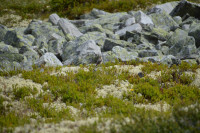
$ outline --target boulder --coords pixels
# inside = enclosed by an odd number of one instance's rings
[[[67,20],[62,18],[58,21],[59,28],[60,27],[65,35],[67,34],[71,34],[70,35],[75,37],[79,37],[83,34],[77,29],[79,28],[77,28],[71,23]]]
[[[28,35],[22,35],[16,30],[12,29],[8,31],[7,32],[4,38],[5,45],[6,44],[10,45],[14,47],[21,48],[21,47],[26,45],[31,46],[32,46],[32,42],[33,43],[31,39],[30,41],[30,36]]]
[[[177,16],[173,17],[173,19],[177,24],[181,24],[182,22],[182,18],[180,16]]]
[[[105,12],[105,11],[94,8],[93,8],[91,12],[87,14],[84,14],[79,17],[82,19],[96,19],[102,16],[110,14],[111,13]]]
[[[52,13],[49,17],[49,23],[50,21],[53,25],[57,25],[59,20],[60,20],[60,18],[55,12],[53,15]]]
[[[46,53],[41,57],[40,58],[40,59],[35,62],[35,65],[40,66],[44,65],[45,67],[56,66],[63,66],[63,65],[59,59],[52,53],[48,53],[50,52]]]
[[[136,31],[141,32],[142,30],[142,26],[139,24],[134,24],[129,26],[128,26],[115,32],[115,34],[119,35],[120,36],[124,36],[128,30],[129,32]]]
[[[8,30],[6,26],[0,24],[0,42],[3,41],[6,34]]]
[[[18,49],[11,46],[12,45],[6,45],[4,42],[0,42],[0,54],[5,53],[12,53],[10,54],[14,53],[12,54],[18,54],[19,52],[19,50]]]
[[[119,36],[114,34],[113,32],[107,29],[102,28],[102,26],[98,24],[93,24],[95,25],[81,27],[80,30],[81,32],[85,34],[85,33],[90,32],[95,32],[93,31],[105,33],[108,38],[113,39],[119,39]]]
[[[200,10],[200,5],[198,4],[192,3],[185,0],[183,0],[180,2],[179,3],[170,14],[172,16],[179,16],[183,17],[184,16],[187,14],[190,16],[200,19],[200,14],[199,16]]]
[[[163,64],[165,64],[169,66],[171,66],[175,64],[175,65],[179,65],[181,63],[180,59],[179,59],[172,55],[167,55],[163,57],[160,62]]]
[[[132,18],[128,18],[125,22],[125,27],[132,25],[136,22],[134,17],[130,17]]]
[[[160,28],[167,31],[173,30],[179,27],[179,25],[175,22],[171,16],[163,12],[164,13],[154,13],[149,16],[151,17],[154,24],[156,28]]]
[[[116,40],[108,39],[108,37],[105,41],[103,48],[104,51],[108,51],[113,50],[111,49],[115,46],[128,47],[133,49],[137,46],[134,44],[130,43],[126,41],[120,40]]]
[[[1,60],[0,63],[0,71],[6,71],[19,70],[21,69],[21,67],[20,63],[16,62],[15,61],[11,62],[7,60]]]
[[[178,2],[167,2],[169,3],[160,4],[162,5],[157,5],[151,9],[150,10],[147,14],[158,13],[163,13],[163,12],[167,14],[170,14],[173,10],[178,4]]]
[[[180,58],[186,58],[191,56],[189,55],[196,54],[197,48],[196,50],[195,39],[192,37],[188,36],[188,33],[180,29],[177,29],[169,39],[166,43],[170,48],[169,49],[168,54],[176,56]]]
[[[56,40],[53,40],[49,41],[48,46],[48,52],[54,53],[56,55],[62,55],[63,51],[62,52],[63,47],[63,43],[66,42],[65,39],[60,39]]]
[[[94,40],[90,40],[88,41],[76,48],[76,53],[72,56],[66,60],[65,60],[63,64],[65,65],[69,65],[74,64],[74,65],[85,64],[97,63],[98,59],[101,58],[101,51],[99,46],[97,46]]]
[[[196,43],[195,43],[198,49],[199,46],[200,48],[200,23],[196,23],[198,24],[193,24],[190,29],[189,32],[189,36],[193,36],[195,40]]]
[[[138,56],[141,57],[145,57],[158,56],[158,54],[157,50],[141,50],[143,51],[139,51]]]
[[[137,58],[138,54],[137,52],[128,52],[126,49],[119,46],[116,46],[112,48],[112,52],[115,56],[115,58],[119,59],[121,61],[128,61],[135,60]]]
[[[50,23],[49,22],[45,22],[37,20],[33,20],[29,25],[24,32],[26,34],[30,34],[34,36],[36,38],[41,37],[39,36],[43,36],[47,39],[47,43],[51,38],[51,36],[54,32],[55,33],[63,37],[65,37],[62,31],[63,30],[60,30],[58,26],[54,26]]]
[[[88,21],[85,25],[87,26],[91,26],[92,25],[97,24],[101,25],[104,29],[107,29],[113,31],[116,29],[115,26],[115,24],[120,23],[120,19],[124,16],[129,15],[126,13],[115,13],[111,14],[107,14],[97,19],[92,20]]]
[[[0,55],[0,59],[1,61],[6,60],[10,62],[18,62],[19,63],[23,61],[24,60],[24,56],[22,54],[14,53],[1,53]]]
[[[154,24],[151,18],[141,11],[139,11],[134,14],[134,15],[136,22],[140,24],[145,27],[148,26],[154,26]]]

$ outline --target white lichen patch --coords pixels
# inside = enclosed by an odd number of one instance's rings
[[[134,106],[138,108],[144,108],[146,110],[153,110],[161,112],[165,112],[169,110],[171,106],[169,104],[165,103],[158,103],[156,104],[135,104]]]
[[[20,77],[20,75],[16,75],[18,76],[14,76],[9,78],[4,77],[0,77],[0,88],[2,88],[2,92],[12,92],[13,90],[13,86],[20,87],[28,87],[32,89],[36,88],[39,93],[42,92],[43,92],[42,87],[42,85],[37,83],[35,83],[31,80],[27,79],[26,81],[25,79]]]
[[[131,74],[133,75],[137,75],[138,73],[142,72],[142,69],[143,65],[133,66],[135,65],[116,65],[114,66],[117,70],[118,73],[119,71],[119,73],[123,71],[127,71]],[[113,66],[110,67],[111,69],[112,67]]]
[[[10,14],[4,14],[4,15],[0,17],[0,24],[6,24],[6,26],[11,27],[27,27],[31,21],[31,19],[25,19],[23,20],[21,16],[12,14],[8,13]]]
[[[193,85],[199,88],[200,90],[200,69],[197,69],[196,72],[195,80],[190,84]]]
[[[48,124],[49,123],[45,124],[36,125],[34,124],[29,124],[22,126],[24,127],[19,127],[15,128],[14,133],[24,132],[27,133],[25,132],[29,133],[27,132],[36,133],[34,132],[41,133],[57,133],[57,132],[61,133],[65,133],[68,132],[66,133],[77,132],[79,128],[80,127],[86,125],[90,125],[98,121],[100,119],[97,117],[91,117],[93,118],[88,118],[84,120],[79,120],[73,121],[67,120],[59,122],[61,123],[52,124],[54,123]]]
[[[132,85],[127,81],[120,81],[120,83],[117,79],[114,84],[109,85],[105,85],[101,88],[96,88],[97,93],[97,97],[102,97],[104,98],[108,95],[113,95],[111,96],[116,97],[122,99],[124,93],[128,93],[126,92],[128,91],[134,86]]]
[[[63,67],[58,71],[60,72],[55,72],[50,74],[53,75],[60,75],[67,76],[65,75],[69,72],[77,73],[80,69],[82,69],[87,72],[88,71],[90,71],[86,68],[82,68],[78,66],[73,66],[75,67]]]
[[[89,126],[95,123],[97,124],[97,131],[106,133],[110,133],[110,129],[113,128],[115,128],[116,132],[117,130],[118,132],[121,127],[121,123],[112,119],[112,118],[99,119],[98,117],[91,117],[93,118],[89,118],[80,120],[73,121],[67,120],[62,121],[59,123],[53,124],[55,123],[46,124],[42,124],[38,125],[34,124],[35,123],[25,125],[22,127],[16,127],[14,131],[14,133],[24,132],[25,133],[46,133],[58,133],[56,132],[63,133],[77,133],[81,130],[78,129],[82,126]],[[125,125],[125,123],[130,123],[134,124],[134,121],[129,118],[124,118],[124,120],[122,121]]]
[[[198,113],[200,110],[199,111],[200,105],[200,104],[196,103],[195,104],[189,105],[190,106],[180,108],[180,110],[187,112],[188,112],[189,109],[197,109],[195,111]]]
[[[147,74],[147,76],[154,79],[155,80],[159,77],[161,76],[161,71],[157,72],[153,71],[149,74]]]

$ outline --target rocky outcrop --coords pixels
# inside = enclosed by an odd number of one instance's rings
[[[160,5],[158,5],[147,11],[135,11],[116,13],[110,13],[97,9],[93,9],[90,13],[82,15],[80,20],[70,20],[66,18],[61,18],[55,13],[49,16],[48,23],[40,20],[32,20],[32,21],[27,28],[15,27],[17,28],[7,28],[6,26],[0,25],[0,66],[1,70],[8,70],[19,69],[32,70],[32,65],[43,66],[60,66],[64,65],[95,64],[104,63],[109,61],[113,62],[116,60],[125,61],[129,61],[137,59],[145,61],[160,62],[168,65],[179,64],[183,60],[190,60],[199,62],[200,56],[200,19],[199,15],[200,9],[200,5],[183,0],[180,2],[171,2]]]

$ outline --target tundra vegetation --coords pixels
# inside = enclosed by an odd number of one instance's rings
[[[15,127],[23,126],[25,124],[33,124],[33,119],[36,127],[45,123],[58,123],[65,120],[75,121],[98,117],[97,121],[90,124],[83,124],[75,131],[86,132],[103,132],[107,131],[112,132],[159,132],[182,132],[186,131],[195,132],[199,131],[200,122],[199,111],[200,107],[199,103],[200,97],[200,89],[196,86],[191,84],[195,77],[196,70],[200,69],[198,65],[194,64],[189,64],[183,61],[179,66],[173,65],[171,68],[165,65],[148,62],[131,61],[127,62],[119,62],[102,64],[97,67],[94,65],[81,65],[77,71],[68,71],[59,75],[63,67],[48,67],[40,68],[36,67],[31,71],[18,70],[0,73],[1,77],[9,78],[15,76],[20,76],[25,79],[30,79],[35,83],[42,84],[42,90],[37,91],[37,88],[21,87],[17,85],[12,85],[13,91],[5,91],[6,83],[0,90],[5,92],[0,97],[0,120],[1,132],[11,132],[16,130]],[[114,84],[121,90],[120,85],[123,81],[128,82],[127,91],[122,92],[122,97],[119,97],[111,92],[104,97],[100,96],[97,97],[99,91],[106,85]],[[145,77],[140,77],[136,74],[130,73],[128,69],[125,69],[119,72],[116,66],[123,67],[127,65],[131,66],[133,68],[139,65],[143,66],[141,70]],[[99,129],[99,124],[104,125],[106,120],[110,120],[109,129]],[[10,101],[15,101],[22,105],[21,111],[14,109],[14,103]],[[77,109],[79,113],[73,114],[69,107],[70,106]],[[145,105],[150,106],[157,105],[159,109],[149,108],[151,109],[146,108]],[[151,74],[152,72],[157,73],[161,72],[152,78]],[[144,105],[142,109],[138,105]],[[60,107],[61,103],[65,106]],[[57,102],[59,106],[55,106]],[[128,121],[124,120],[128,117]],[[74,66],[68,66],[69,68]],[[12,99],[6,98],[6,96]]]
[[[143,0],[30,0],[0,0],[0,16],[3,16],[1,24],[11,26],[13,25],[9,25],[10,21],[13,23],[18,23],[14,21],[13,22],[12,17],[8,17],[6,16],[11,14],[20,16],[19,21],[21,21],[24,19],[32,19],[37,18],[43,19],[48,18],[49,15],[55,12],[60,16],[62,17],[66,17],[70,19],[76,19],[80,17],[80,15],[84,14],[89,12],[94,8],[100,9],[109,12],[121,12],[125,11],[125,12],[135,9],[133,10],[145,9],[149,8],[154,5],[169,2],[174,0],[147,0],[149,1]],[[192,2],[198,3],[200,2],[199,0],[188,0]]]

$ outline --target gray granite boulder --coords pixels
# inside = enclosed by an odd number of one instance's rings
[[[105,11],[94,8],[93,8],[91,12],[87,14],[84,14],[79,17],[82,19],[96,19],[101,17],[102,16],[110,14],[111,13],[105,12]]]
[[[136,22],[140,24],[145,27],[148,26],[154,26],[154,24],[151,18],[141,11],[139,11],[134,14],[134,15]]]
[[[200,47],[200,23],[196,23],[198,24],[193,24],[189,30],[189,36],[193,36],[195,39],[196,44],[197,48]]]
[[[48,46],[48,52],[54,53],[56,55],[62,55],[63,51],[62,52],[64,42],[65,42],[67,41],[63,38],[62,40],[61,38],[57,40],[53,40],[49,41]]]
[[[91,26],[92,25],[97,24],[101,25],[104,29],[107,29],[113,31],[116,29],[115,26],[115,24],[120,23],[120,19],[128,14],[126,13],[111,13],[113,14],[108,14],[101,17],[100,18],[88,21],[85,25],[87,26]]]
[[[23,35],[18,32],[17,30],[12,29],[8,31],[7,32],[4,38],[5,45],[6,44],[10,45],[14,47],[21,48],[21,47],[26,45],[31,46],[32,46],[32,36],[27,35]]]
[[[129,61],[133,60],[137,58],[138,54],[137,52],[128,52],[126,49],[119,46],[116,46],[112,48],[112,52],[115,56],[115,57],[121,61]]]
[[[188,33],[182,30],[178,29],[177,29],[169,39],[166,43],[170,48],[169,49],[168,54],[176,56],[180,58],[184,58],[188,57],[189,58],[191,54],[196,54],[197,49],[195,43],[195,39],[192,37],[188,36]]]
[[[70,22],[66,19],[61,18],[58,22],[59,27],[60,27],[65,35],[67,34],[71,34],[70,35],[75,37],[79,37],[83,34],[77,29],[79,28],[76,27]]]
[[[19,63],[15,61],[11,62],[7,60],[1,60],[0,63],[0,71],[7,71],[16,70],[20,70],[21,68],[21,67],[20,63]]]
[[[179,27],[179,25],[175,22],[171,16],[163,12],[164,13],[154,13],[149,16],[151,17],[154,24],[156,28],[160,28],[167,31],[173,30]]]
[[[52,53],[46,53],[41,57],[40,58],[40,59],[35,62],[35,65],[40,66],[44,65],[45,67],[56,66],[63,66],[63,65],[59,59]]]
[[[97,63],[98,59],[101,58],[101,51],[99,46],[97,46],[94,40],[90,40],[88,41],[76,48],[75,52],[77,52],[72,56],[71,56],[66,60],[65,60],[63,64],[65,65],[69,65],[74,64],[74,65],[85,64]]]
[[[172,16],[179,16],[183,17],[184,16],[187,14],[190,16],[200,19],[200,14],[199,16],[200,10],[200,5],[198,4],[192,3],[185,0],[183,0],[180,2],[179,3],[170,14]]]
[[[111,31],[107,29],[102,28],[102,26],[98,24],[93,24],[95,25],[81,27],[80,30],[81,32],[85,34],[85,33],[90,32],[95,32],[93,31],[105,33],[108,38],[113,39],[119,39],[119,36],[115,34]]]
[[[178,4],[178,2],[167,2],[169,3],[160,4],[162,5],[157,5],[151,9],[150,10],[148,13],[148,14],[157,13],[163,13],[163,12],[167,14],[170,14]]]
[[[3,41],[6,34],[8,30],[6,26],[0,24],[0,42]]]
[[[52,13],[49,17],[49,23],[50,21],[53,25],[57,25],[59,20],[60,20],[60,18],[55,12],[53,15]]]
[[[54,26],[50,23],[49,22],[45,22],[38,20],[33,20],[29,25],[24,32],[26,34],[30,34],[34,36],[36,38],[41,37],[39,36],[43,36],[46,37],[47,41],[47,42],[51,39],[51,35],[54,33],[55,33],[63,37],[65,36],[62,31],[63,30],[60,30],[58,26]]]
[[[125,22],[125,27],[135,24],[135,22],[136,22],[134,17],[130,17],[132,18],[128,18]]]
[[[0,54],[5,53],[15,53],[15,54],[19,53],[19,50],[18,49],[11,46],[12,45],[7,45],[3,42],[0,42]]]
[[[141,32],[142,30],[142,26],[139,24],[135,24],[128,26],[117,31],[114,33],[120,36],[124,36],[128,30],[129,32],[136,31]]]
[[[142,50],[141,52],[140,50],[138,54],[140,54],[137,56],[141,57],[145,57],[158,56],[158,51],[156,50]]]
[[[116,40],[108,39],[108,37],[105,41],[103,48],[104,51],[111,51],[114,46],[119,46],[123,47],[130,48],[134,49],[136,46],[135,44],[127,42],[128,41],[120,40]]]
[[[181,60],[172,55],[167,55],[163,57],[160,62],[163,64],[165,64],[169,66],[171,66],[175,64],[175,65],[179,65],[181,62]]]

